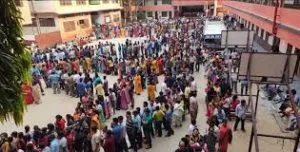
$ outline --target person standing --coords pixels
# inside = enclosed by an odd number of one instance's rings
[[[153,119],[156,131],[158,135],[158,137],[161,137],[162,135],[162,127],[163,119],[165,115],[163,111],[161,110],[159,106],[156,106],[155,110],[153,114]]]
[[[123,121],[123,116],[119,116],[118,119],[118,125],[119,125],[121,129],[120,144],[120,152],[124,152],[122,151],[128,152],[128,146],[126,140],[126,127]]]
[[[243,95],[244,93],[244,89],[245,91],[245,93],[246,95],[248,91],[248,80],[246,79],[244,79],[240,81],[241,85],[241,95]]]
[[[246,100],[243,99],[240,104],[238,104],[235,110],[236,119],[234,127],[234,130],[236,130],[240,121],[241,121],[241,127],[242,131],[245,131],[244,125],[247,109],[246,104]]]
[[[135,138],[136,140],[134,129],[134,124],[131,113],[132,112],[128,111],[126,113],[126,130],[129,140],[130,145],[129,149],[133,149],[135,152],[137,151],[136,144]]]
[[[142,87],[141,76],[139,73],[135,75],[137,76],[134,77],[134,83],[135,93],[138,95],[140,95],[142,91]]]
[[[196,97],[196,92],[192,91],[194,92],[191,92],[191,97],[189,99],[189,104],[190,102],[189,108],[191,119],[192,120],[196,120],[198,112],[198,103]]]
[[[129,104],[131,100],[130,101],[130,96],[128,88],[126,84],[124,84],[121,86],[120,97],[120,108],[126,110],[128,109],[128,104]]]
[[[213,126],[212,128],[211,126],[208,130],[208,134],[204,136],[205,144],[206,142],[207,146],[209,152],[216,152],[217,136],[215,133]]]
[[[136,146],[135,145],[132,146],[135,146],[135,147],[133,147],[134,151],[137,151],[137,147],[138,146],[139,147],[138,148],[142,148],[143,146],[142,142],[143,143],[142,139],[143,141],[142,134],[142,127],[141,129],[142,122],[139,112],[140,111],[134,111],[133,113],[134,117],[133,118],[134,134],[135,139],[134,139],[137,143],[137,146]]]
[[[164,118],[165,123],[164,124],[167,131],[168,131],[166,137],[168,137],[174,134],[174,132],[172,128],[172,118],[173,112],[171,108],[170,108],[168,104],[165,104],[165,120]]]
[[[108,86],[109,88],[107,77],[105,76],[103,76],[103,85],[104,93],[108,93]]]
[[[144,112],[144,114],[142,120],[143,124],[143,128],[145,139],[146,140],[145,143],[148,144],[148,147],[145,148],[148,149],[152,148],[151,134],[152,130],[152,117],[150,113],[150,110],[149,109],[145,109]]]
[[[60,93],[59,82],[60,77],[57,73],[56,71],[52,71],[48,78],[48,80],[50,80],[53,91],[54,94],[59,93]]]
[[[148,90],[147,88],[148,93],[148,97],[149,101],[151,101],[153,103],[155,101],[156,95],[155,96],[156,89],[155,82],[153,80],[149,83],[151,84],[148,84]]]
[[[225,120],[221,126],[220,124],[220,129],[218,138],[219,142],[219,152],[227,152],[228,146],[228,144],[231,144],[232,140],[232,132],[231,127],[227,124],[227,120]]]
[[[81,77],[79,80],[79,83],[77,83],[77,91],[78,97],[79,97],[81,102],[82,102],[82,98],[86,93],[86,88],[84,82],[83,84],[83,80]]]
[[[110,130],[108,130],[106,134],[106,136],[103,143],[102,142],[102,146],[105,152],[116,152],[116,141],[112,131]]]

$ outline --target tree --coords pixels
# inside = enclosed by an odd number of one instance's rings
[[[15,0],[0,0],[0,11],[1,9],[0,18],[0,123],[12,118],[15,122],[16,125],[20,125],[23,120],[23,115],[25,108],[23,96],[21,87],[21,83],[29,80],[30,74],[29,72],[30,68],[30,53],[26,50],[25,46],[22,41],[22,28],[21,23],[22,19],[20,10],[16,7]]]

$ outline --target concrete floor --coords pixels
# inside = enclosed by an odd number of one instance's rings
[[[71,98],[63,93],[54,95],[51,89],[45,89],[46,95],[42,97],[42,103],[38,105],[31,105],[27,106],[27,110],[24,116],[24,120],[23,125],[17,126],[10,120],[4,124],[0,124],[0,132],[23,131],[25,125],[29,125],[33,127],[32,125],[45,126],[50,122],[54,123],[56,114],[64,116],[69,113],[73,113],[76,105],[79,100],[78,98]],[[282,133],[274,117],[274,110],[270,110],[270,105],[267,100],[259,99],[257,118],[257,127],[258,133],[282,135],[285,136],[292,136],[295,134],[289,133]],[[186,134],[188,133],[188,127],[190,120],[188,115],[186,120],[181,128],[174,128],[175,133],[174,136],[157,138],[153,139],[153,148],[149,150],[141,150],[139,151],[160,152],[170,152],[177,149],[179,140]],[[208,127],[206,124],[206,118],[205,113],[206,113],[204,88],[206,85],[206,80],[204,77],[203,67],[200,72],[194,74],[198,85],[198,95],[199,109],[197,121],[197,125],[203,135]],[[259,137],[258,140],[260,151],[265,152],[291,152],[294,145],[294,141],[261,137]],[[229,148],[228,152],[244,152],[248,151],[248,147],[251,131],[251,127],[252,123],[250,121],[246,121],[246,132],[236,131],[233,135],[233,141]],[[135,96],[136,106],[142,107],[142,103],[148,98],[145,90],[140,96]],[[117,80],[117,76],[108,76],[109,85],[111,85]],[[125,111],[117,111],[116,116],[122,115],[125,116]],[[116,40],[115,43],[119,42],[124,43],[126,38]],[[159,79],[160,83],[163,79],[160,75]],[[230,121],[230,125],[233,126],[234,121]],[[254,88],[252,92],[256,93],[256,88]],[[159,85],[157,90],[160,90],[160,84]],[[254,151],[254,146],[251,150]],[[94,45],[98,43],[93,43]]]
[[[0,125],[0,132],[23,131],[24,125],[27,124],[33,127],[33,125],[46,126],[50,122],[55,122],[55,115],[59,114],[63,116],[69,113],[73,113],[76,105],[79,100],[78,98],[72,98],[67,96],[63,93],[59,94],[53,94],[51,89],[46,89],[46,95],[42,97],[42,103],[38,105],[31,105],[27,106],[27,110],[24,116],[24,122],[22,126],[16,126],[11,120],[5,123]],[[274,134],[282,135],[287,136],[292,134],[282,133],[279,128],[271,113],[265,107],[264,102],[268,102],[261,100],[259,102],[257,118],[257,129],[259,133]],[[181,128],[174,128],[175,131],[175,135],[169,138],[165,137],[157,138],[153,139],[153,148],[147,151],[159,152],[170,151],[174,151],[177,147],[179,141],[181,137],[188,133],[188,126],[190,121],[189,115]],[[206,118],[205,114],[206,110],[204,100],[205,96],[204,92],[204,88],[206,84],[206,80],[203,76],[205,71],[200,71],[200,73],[194,73],[198,86],[198,101],[200,106],[198,115],[197,124],[202,134],[206,132],[207,126],[205,122]],[[293,143],[289,140],[285,140],[259,137],[259,146],[261,151],[266,152],[291,152],[293,147]],[[247,120],[246,125],[246,133],[239,131],[234,132],[232,145],[229,146],[229,152],[242,152],[247,151],[250,137],[251,129],[251,122]],[[146,90],[139,96],[135,96],[136,106],[142,106],[143,101],[147,99]],[[112,83],[117,80],[117,76],[108,76],[109,84],[110,85],[114,84]],[[116,116],[125,115],[125,111],[117,111]],[[160,75],[159,79],[160,83],[164,78]],[[230,123],[232,127],[234,122],[232,120]],[[160,90],[160,85],[158,85],[158,90]]]

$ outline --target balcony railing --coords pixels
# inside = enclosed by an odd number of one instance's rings
[[[288,8],[296,9],[300,9],[300,0],[279,0],[281,5],[281,7]],[[270,6],[275,6],[276,2],[276,0],[233,0],[236,1],[249,3],[258,4]]]

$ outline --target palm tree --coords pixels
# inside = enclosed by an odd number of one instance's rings
[[[23,95],[22,96],[21,82],[28,81],[30,76],[29,72],[30,64],[30,52],[26,51],[25,46],[22,42],[22,32],[21,23],[22,19],[20,10],[16,7],[15,0],[0,0],[0,11],[1,9],[0,18],[0,123],[12,118],[15,122],[16,125],[20,125],[23,120],[23,114],[25,109]]]

